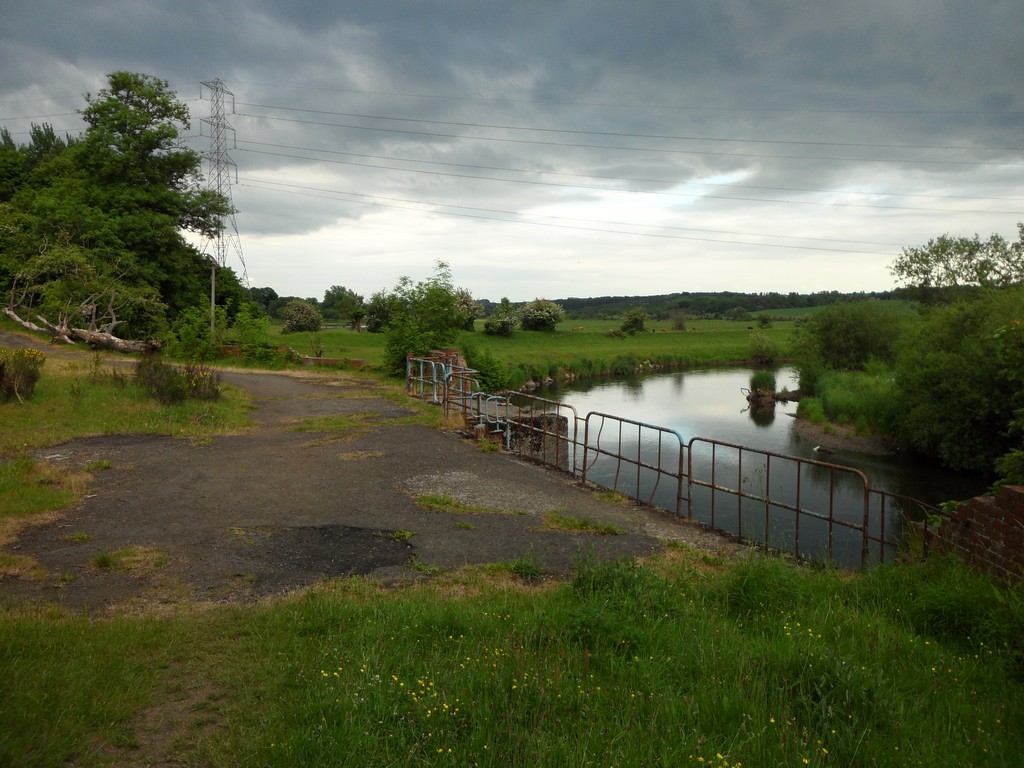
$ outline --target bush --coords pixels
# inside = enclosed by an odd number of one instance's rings
[[[753,333],[750,338],[751,348],[751,358],[754,363],[760,365],[771,365],[778,355],[778,351],[776,343],[766,335],[762,333]]]
[[[997,459],[1020,447],[1019,437],[1010,430],[1024,401],[1024,355],[1015,363],[1006,336],[999,333],[1021,317],[1021,308],[1024,304],[1024,289],[990,291],[974,300],[931,310],[923,316],[920,326],[902,343],[896,369],[896,380],[901,407],[900,439],[924,455],[934,457],[951,469],[992,473]]]
[[[268,346],[270,342],[269,330],[270,326],[269,318],[260,310],[258,306],[250,303],[240,308],[235,317],[232,326],[232,334],[244,353],[251,349]]]
[[[507,315],[493,316],[485,320],[484,325],[484,332],[489,335],[504,336],[510,336],[514,331],[518,322],[516,317]]]
[[[174,358],[195,361],[209,361],[215,359],[220,345],[219,337],[222,335],[227,324],[227,314],[225,306],[217,306],[215,313],[215,327],[213,337],[211,333],[209,311],[194,306],[184,310],[173,324],[172,334],[165,347],[167,354]]]
[[[904,317],[885,305],[872,301],[836,304],[827,307],[811,316],[806,325],[801,328],[799,338],[800,367],[839,370],[863,370],[870,360],[875,359],[888,363],[894,362],[896,345],[900,337]]]
[[[645,331],[645,324],[647,317],[646,311],[641,307],[636,307],[624,313],[620,330],[627,335],[634,335],[635,333]]]
[[[771,370],[762,370],[754,373],[750,379],[750,389],[753,391],[761,390],[774,393],[776,386],[776,376]]]
[[[507,336],[511,335],[519,324],[519,315],[507,297],[503,297],[491,316],[484,322],[484,332],[489,335]]]
[[[136,366],[136,380],[161,404],[175,404],[190,399],[213,400],[219,398],[221,393],[220,374],[204,365],[198,364],[189,364],[180,369],[165,364],[150,357],[139,361]]]
[[[307,332],[316,332],[321,329],[323,317],[318,309],[308,302],[300,299],[294,299],[282,310],[282,314],[285,319],[284,333]]]
[[[520,323],[523,330],[544,331],[554,331],[559,323],[565,319],[564,309],[556,303],[542,299],[537,299],[525,306],[520,313]]]
[[[33,395],[36,384],[41,376],[41,370],[45,360],[45,355],[38,350],[25,348],[12,349],[6,348],[0,348],[0,402],[6,402],[14,398],[22,402]]]
[[[468,366],[478,372],[476,378],[484,392],[495,393],[503,391],[510,387],[511,375],[508,366],[501,362],[489,351],[479,351],[474,344],[462,343],[462,350]]]
[[[1006,485],[1024,485],[1024,450],[1014,450],[999,458],[996,462],[996,470],[999,479],[996,484],[996,488]]]

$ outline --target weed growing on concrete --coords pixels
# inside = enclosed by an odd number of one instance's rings
[[[377,531],[375,535],[385,538],[400,542],[408,542],[415,534],[415,532],[399,529],[400,530],[386,531]]]
[[[414,497],[415,502],[422,508],[433,511],[455,514],[506,514],[519,515],[524,513],[515,510],[511,511],[463,503],[447,494],[422,494]]]
[[[545,523],[548,527],[561,530],[600,535],[622,535],[626,533],[625,529],[613,524],[605,524],[596,522],[587,518],[581,518],[558,512],[552,511],[543,516]]]

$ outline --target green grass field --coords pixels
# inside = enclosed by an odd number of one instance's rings
[[[463,334],[457,343],[459,347],[471,346],[522,372],[524,378],[550,375],[561,370],[586,375],[600,375],[635,368],[643,362],[677,368],[739,363],[751,358],[751,336],[756,333],[764,334],[774,342],[782,358],[789,354],[795,324],[790,321],[776,321],[770,329],[758,329],[755,322],[689,320],[685,331],[672,330],[670,322],[648,322],[648,331],[625,337],[610,335],[621,323],[616,320],[577,320],[562,322],[554,333],[518,331],[507,338],[483,334],[481,321],[476,332]],[[384,358],[384,335],[359,333],[343,328],[326,329],[316,333],[281,334],[279,325],[271,330],[274,342],[289,346],[301,354],[310,355],[317,345],[322,345],[325,357],[361,360],[374,367],[382,366]]]

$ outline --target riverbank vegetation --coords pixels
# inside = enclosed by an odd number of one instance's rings
[[[819,365],[817,360],[798,357],[802,398],[798,411],[801,416],[855,426],[858,433],[878,435],[954,470],[976,472],[1000,482],[1015,484],[1024,483],[1019,457],[1024,441],[1024,405],[1019,394],[1024,386],[1024,368],[1021,363],[1021,310],[1024,294],[1012,290],[974,303],[933,308],[900,324],[889,361],[871,358],[860,367],[834,368]],[[815,333],[813,322],[807,333]]]
[[[302,594],[255,606],[173,610],[159,615],[79,616],[57,610],[0,610],[0,762],[10,766],[114,763],[155,764],[172,756],[185,764],[288,766],[710,765],[718,768],[775,765],[933,765],[1004,766],[1016,763],[1024,736],[1024,677],[1020,591],[1001,589],[952,561],[888,567],[852,577],[755,556],[731,563],[677,548],[647,563],[580,560],[569,580],[528,587],[514,577],[475,567],[435,576],[430,583],[393,592],[356,578],[329,582]]]
[[[951,258],[948,238],[932,245],[942,248],[933,265],[947,281],[949,263],[959,264],[968,285],[946,286],[945,303],[923,303],[917,311],[898,311],[876,302],[833,305],[812,315],[798,333],[795,346],[802,395],[799,412],[804,416],[855,425],[860,432],[879,434],[948,468],[986,474],[998,483],[1024,484],[1024,289],[1018,280],[1024,271],[1024,224],[1019,243],[1010,245],[996,237],[984,244],[976,238],[959,244],[977,251]],[[920,277],[927,273],[927,249],[908,249],[898,268]],[[983,275],[989,261],[1000,266],[989,279]]]

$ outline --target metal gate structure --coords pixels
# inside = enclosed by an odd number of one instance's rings
[[[614,491],[638,503],[654,506],[765,549],[854,570],[894,560],[913,540],[926,540],[922,533],[944,514],[933,505],[871,487],[867,477],[859,470],[832,463],[781,454],[702,437],[685,438],[673,429],[593,411],[581,418],[572,406],[527,394],[491,395],[481,392],[472,370],[410,357],[407,381],[410,392],[461,414],[478,435],[498,441],[511,453],[570,473],[584,484]]]

